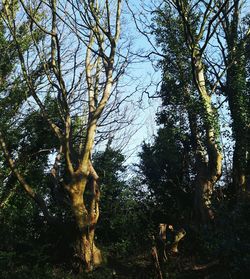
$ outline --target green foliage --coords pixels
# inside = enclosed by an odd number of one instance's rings
[[[115,242],[119,237],[120,232],[117,229],[117,222],[119,222],[119,218],[117,214],[121,208],[121,195],[124,190],[126,186],[125,182],[121,178],[125,171],[125,167],[123,165],[125,159],[123,155],[118,151],[114,150],[108,145],[104,152],[99,152],[95,154],[93,159],[95,168],[100,178],[101,201],[100,202],[101,218],[99,224],[100,229],[100,233],[104,241],[111,242]]]
[[[147,217],[148,210],[145,210],[146,206],[143,200],[139,198],[140,187],[137,180],[126,180],[126,168],[124,165],[124,157],[119,150],[112,149],[111,146],[107,146],[104,152],[99,152],[94,155],[94,165],[97,172],[100,177],[101,198],[100,203],[100,218],[96,232],[97,236],[104,245],[110,245],[109,251],[119,257],[127,255],[135,252],[136,247],[140,247],[143,242],[147,239],[147,235],[145,233],[150,225],[148,222]],[[143,217],[145,214],[145,220]]]
[[[6,37],[6,30],[1,20],[0,23],[0,50],[1,54],[0,59],[0,89],[2,89],[5,82],[6,82],[6,78],[13,69],[17,58],[17,56],[13,43],[7,38]]]
[[[187,136],[181,131],[175,127],[167,126],[159,130],[154,143],[151,145],[143,143],[142,150],[140,154],[141,161],[139,166],[142,174],[143,179],[142,182],[147,185],[148,188],[152,193],[159,207],[160,217],[163,213],[165,220],[170,220],[176,222],[176,220],[186,218],[186,214],[189,214],[192,207],[192,190],[190,187],[190,170],[189,161],[190,159],[188,153],[190,148]],[[163,221],[158,220],[158,223]]]
[[[249,236],[250,230],[250,217],[249,197],[245,197],[240,199],[236,206],[232,208],[232,204],[226,199],[218,202],[214,204],[216,212],[216,219],[213,227],[202,228],[198,231],[193,232],[193,237],[191,245],[196,247],[195,254],[196,252],[197,262],[204,263],[208,263],[215,260],[219,262],[219,267],[210,273],[212,274],[212,278],[219,278],[220,275],[223,278],[238,278],[239,274],[248,274],[250,271],[249,265],[250,255],[249,256],[250,240]]]
[[[175,13],[172,8],[167,5],[165,5],[157,14],[154,19],[157,25],[152,31],[156,38],[156,42],[161,49],[164,57],[158,64],[162,71],[162,81],[163,81],[160,93],[163,106],[171,105],[175,106],[185,104],[187,100],[186,99],[185,92],[192,83],[192,73],[190,59],[190,54],[185,42],[185,38],[181,19]]]
[[[249,262],[250,258],[249,250],[250,248],[250,240],[249,236],[250,232],[250,214],[249,197],[241,199],[232,211],[226,202],[222,203],[218,209],[218,225],[215,232],[212,234],[213,238],[211,242],[213,247],[221,261],[223,266],[228,273],[234,278],[240,272],[247,274],[250,272]]]

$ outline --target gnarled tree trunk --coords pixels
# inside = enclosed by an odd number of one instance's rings
[[[102,263],[102,258],[101,251],[96,247],[95,242],[95,227],[99,217],[99,203],[100,193],[99,188],[97,182],[98,177],[91,164],[91,169],[89,178],[81,173],[76,173],[73,180],[73,184],[68,188],[71,201],[72,210],[74,215],[77,228],[77,232],[75,242],[75,257],[79,265],[78,269],[80,272],[84,269],[87,271],[91,271],[95,267]],[[86,187],[89,187],[91,191],[91,196],[88,208],[86,207],[84,199],[84,192]]]

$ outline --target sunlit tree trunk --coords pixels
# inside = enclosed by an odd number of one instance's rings
[[[215,183],[217,182],[221,175],[222,169],[222,154],[218,144],[218,133],[219,135],[216,111],[212,107],[211,97],[206,88],[206,84],[204,72],[204,66],[201,59],[199,50],[193,52],[193,69],[195,82],[202,102],[202,116],[204,124],[206,137],[203,145],[200,141],[197,145],[196,156],[196,169],[197,175],[195,181],[195,207],[199,217],[205,224],[210,219],[214,218],[212,210],[210,206],[211,204],[211,196],[213,192]]]
[[[77,228],[76,238],[74,243],[75,249],[75,259],[79,264],[78,268],[80,272],[83,270],[83,266],[85,266],[86,271],[90,271],[102,263],[102,258],[100,250],[96,247],[94,239],[95,239],[95,227],[98,220],[99,214],[99,197],[100,193],[96,181],[91,177],[92,182],[87,186],[90,186],[92,191],[91,202],[90,208],[86,208],[83,196],[83,191],[81,190],[86,188],[87,183],[89,183],[86,177],[81,177],[81,175],[77,175],[76,180],[80,180],[73,183],[70,189],[70,196],[72,205],[72,210],[74,215]]]

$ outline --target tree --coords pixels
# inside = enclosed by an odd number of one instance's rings
[[[222,155],[219,143],[219,135],[218,114],[212,102],[213,91],[213,85],[211,91],[205,61],[205,52],[208,46],[210,40],[213,36],[217,28],[220,16],[227,2],[222,4],[217,1],[201,2],[194,3],[191,1],[162,1],[175,16],[173,20],[179,24],[181,30],[174,33],[179,35],[178,41],[184,41],[186,46],[183,50],[177,50],[173,49],[173,37],[165,35],[169,39],[166,43],[166,49],[165,53],[173,53],[175,59],[175,68],[179,71],[178,78],[174,79],[175,85],[175,89],[180,83],[183,93],[183,98],[188,119],[192,145],[192,149],[195,155],[195,171],[196,175],[194,183],[195,187],[195,205],[197,217],[205,223],[214,217],[210,205],[210,201],[214,186],[221,176],[222,168]],[[180,58],[185,56],[188,62],[183,62]],[[188,81],[191,71],[193,82]],[[162,38],[160,42],[164,45]],[[180,68],[181,63],[185,65]],[[161,17],[162,10],[159,13]]]
[[[109,141],[104,151],[95,153],[93,157],[94,165],[95,168],[99,174],[100,178],[100,186],[102,194],[102,200],[100,204],[101,206],[102,218],[99,224],[99,232],[102,237],[102,241],[113,244],[119,239],[119,235],[123,230],[116,225],[117,220],[121,217],[119,213],[121,209],[122,203],[122,194],[126,188],[126,183],[123,178],[126,168],[124,165],[125,158],[120,151],[115,149],[111,147],[111,141]]]
[[[190,149],[184,134],[176,127],[172,127],[167,122],[165,127],[158,130],[158,133],[153,144],[148,144],[144,143],[142,146],[142,150],[140,153],[140,162],[139,166],[142,179],[141,183],[146,186],[154,198],[154,204],[152,210],[155,216],[153,221],[157,224],[164,222],[180,225],[180,222],[187,222],[192,211],[193,204],[192,200],[193,192],[190,181],[190,166],[188,162],[189,158],[188,153]],[[154,209],[156,203],[157,205],[156,209]]]
[[[74,221],[68,225],[75,227],[75,254],[80,264],[79,269],[85,264],[86,270],[90,270],[101,263],[102,259],[100,250],[96,247],[94,241],[95,227],[99,217],[99,206],[100,192],[98,184],[98,176],[92,164],[92,152],[97,128],[109,100],[116,89],[115,85],[127,65],[127,53],[122,53],[118,43],[120,35],[121,23],[121,0],[114,2],[104,1],[100,3],[96,1],[59,1],[53,0],[45,2],[36,1],[32,2],[6,0],[2,2],[1,17],[19,59],[21,76],[26,88],[23,106],[35,101],[33,108],[41,114],[47,125],[51,130],[56,138],[53,142],[53,152],[55,156],[55,162],[51,171],[54,181],[54,187],[64,194],[64,199],[70,206]],[[17,158],[18,152],[9,148],[11,143],[9,138],[4,136],[1,126],[0,140],[2,151],[11,170],[25,191],[39,207],[47,222],[54,224],[63,221],[51,214],[44,196],[35,189],[24,173],[17,166]],[[21,28],[25,34],[29,34],[29,44],[23,45],[20,35]],[[52,112],[49,108],[46,95],[48,96],[56,109]],[[91,193],[87,205],[84,196],[87,192]],[[14,72],[9,73],[10,80]],[[17,109],[20,114],[21,105]],[[30,113],[26,108],[24,113]],[[7,80],[6,75],[3,79]]]
[[[194,85],[192,81],[192,72],[189,55],[189,51],[185,44],[185,39],[181,20],[170,6],[166,5],[159,8],[154,19],[156,25],[153,31],[156,37],[157,44],[161,49],[161,59],[158,64],[162,71],[162,81],[161,88],[158,94],[162,101],[161,108],[157,115],[157,121],[161,126],[153,144],[149,146],[144,145],[142,154],[143,174],[147,176],[148,185],[155,185],[157,189],[162,189],[161,191],[166,192],[162,196],[158,194],[164,204],[165,209],[169,219],[181,220],[186,219],[190,214],[192,206],[192,197],[193,193],[192,178],[195,174],[194,169],[194,155],[195,143],[193,139],[202,128],[198,126],[200,107],[200,102],[195,91]],[[149,160],[152,156],[155,160]],[[147,153],[152,154],[147,157]],[[149,181],[153,179],[155,183]],[[179,48],[180,44],[184,47]]]
[[[216,24],[214,24],[220,14],[222,9],[227,1],[222,4],[211,1],[207,4],[205,4],[205,11],[201,20],[198,28],[194,29],[192,17],[192,4],[186,3],[183,1],[175,1],[174,4],[182,20],[186,43],[190,53],[191,62],[194,82],[199,95],[203,111],[202,115],[202,119],[205,131],[205,137],[206,141],[203,145],[197,137],[196,139],[196,164],[197,174],[195,183],[196,193],[195,201],[196,207],[199,211],[201,219],[205,221],[209,218],[213,218],[213,214],[209,209],[210,198],[215,184],[221,176],[222,156],[218,141],[218,117],[215,109],[212,104],[211,95],[206,85],[205,70],[203,59],[204,52],[212,36],[216,29]]]
[[[247,67],[246,48],[247,40],[249,40],[249,29],[241,34],[244,29],[240,20],[241,11],[243,8],[241,1],[235,0],[236,1],[231,1],[223,8],[223,14],[229,16],[224,16],[221,20],[224,36],[226,43],[226,48],[222,47],[223,45],[221,41],[220,42],[222,49],[226,71],[226,81],[223,87],[225,94],[228,99],[228,101],[232,119],[233,138],[235,142],[233,158],[233,165],[232,176],[233,180],[232,185],[232,193],[238,195],[246,190],[247,156],[249,152],[248,146],[249,138],[249,124],[250,120],[249,107],[249,93],[247,89]],[[233,8],[230,13],[230,3]],[[246,29],[250,27],[246,25]]]

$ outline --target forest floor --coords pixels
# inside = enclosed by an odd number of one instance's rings
[[[225,270],[218,260],[212,260],[208,262],[205,262],[195,258],[194,256],[188,256],[181,253],[177,255],[169,256],[167,261],[162,268],[163,278],[177,279],[178,278],[188,278],[193,279],[198,278],[203,279],[221,278],[219,279],[228,278],[233,278],[227,275]],[[109,278],[126,279],[156,279],[160,278],[156,269],[149,251],[148,253],[144,253],[136,256],[129,257],[125,259],[112,259],[108,261],[106,268],[108,268],[113,275]],[[101,272],[101,270],[96,272]]]

